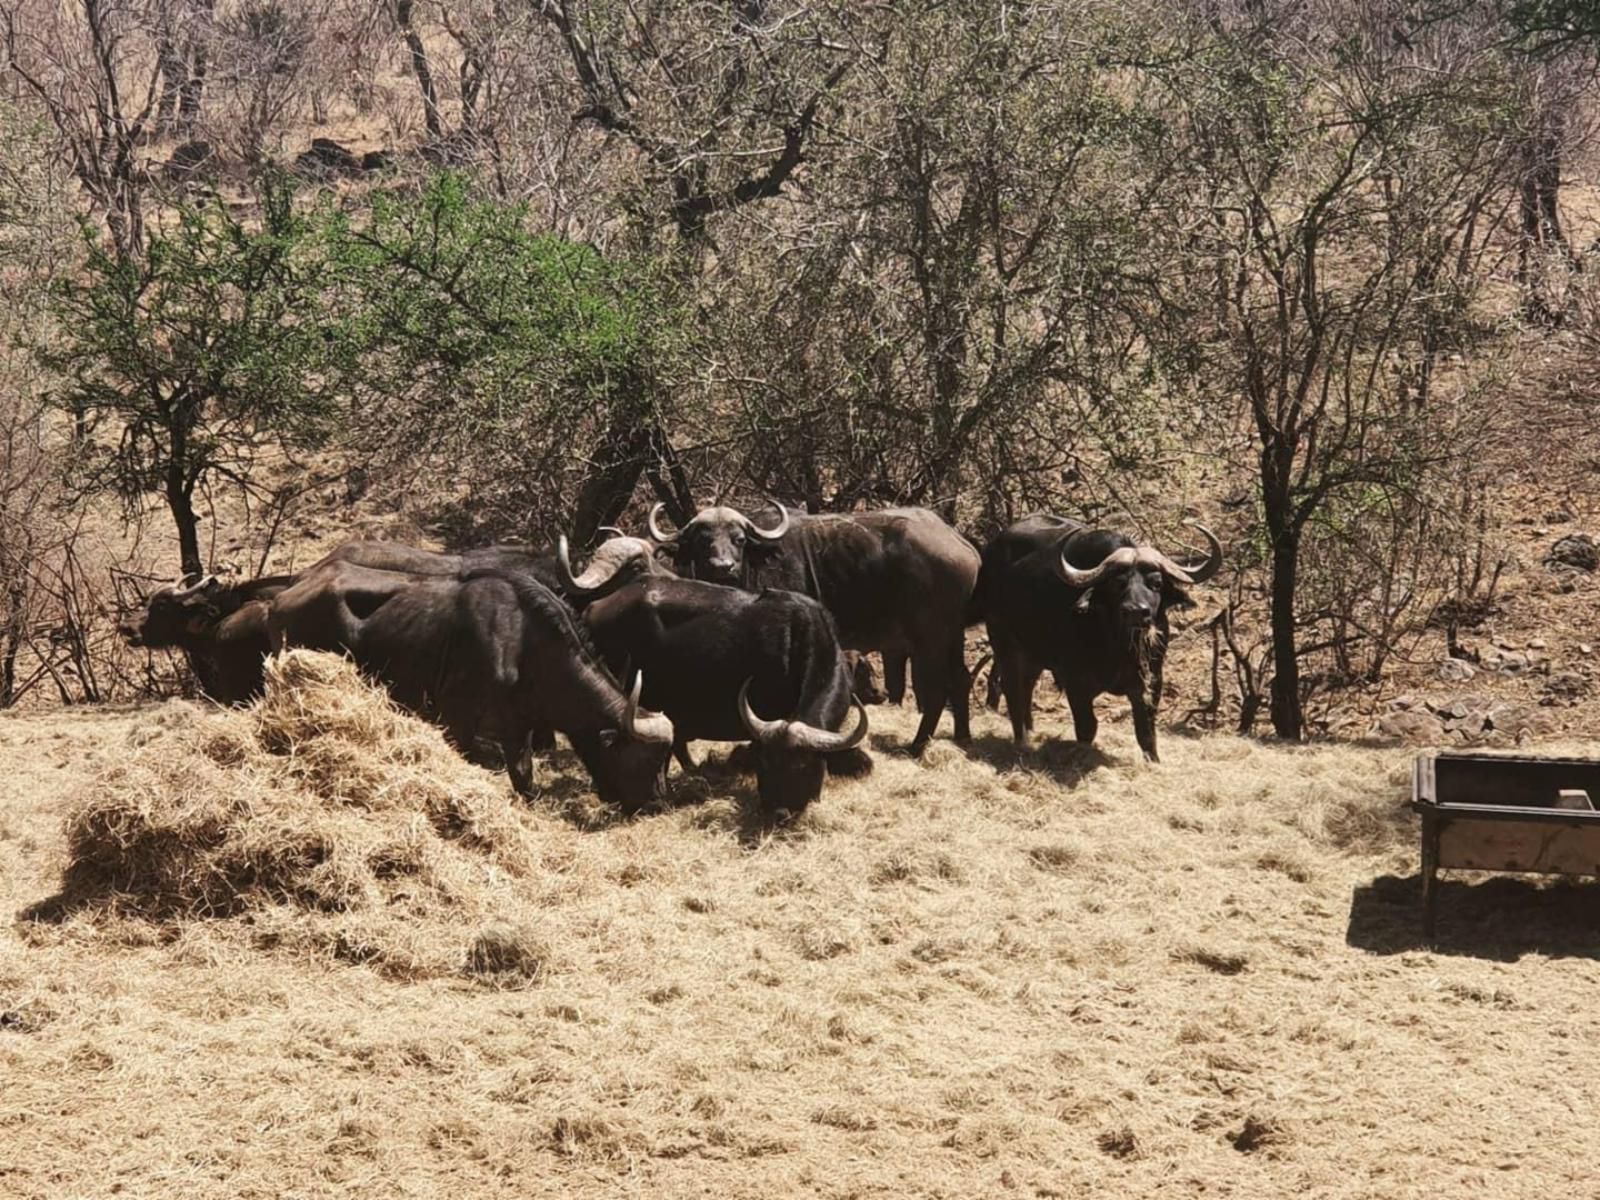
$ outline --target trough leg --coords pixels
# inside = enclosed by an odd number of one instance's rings
[[[1437,884],[1439,828],[1437,822],[1425,817],[1423,822],[1421,852],[1422,898],[1423,907],[1422,922],[1424,937],[1430,942],[1434,940],[1436,934],[1438,891]]]

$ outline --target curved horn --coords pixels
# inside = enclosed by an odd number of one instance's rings
[[[571,565],[568,540],[564,534],[559,537],[557,557],[565,585],[575,596],[587,597],[599,590],[615,576],[620,567],[620,563],[611,564],[601,561],[592,561],[582,576],[575,576]]]
[[[597,528],[597,533],[608,534],[618,537],[627,536],[623,530],[615,526],[607,525],[602,525]]]
[[[1107,570],[1114,566],[1132,563],[1137,552],[1129,547],[1123,547],[1107,555],[1097,566],[1087,569],[1075,568],[1068,560],[1066,550],[1064,546],[1057,560],[1057,571],[1061,578],[1072,588],[1087,589],[1097,582]]]
[[[748,692],[754,677],[743,682],[738,697],[738,703],[741,720],[755,742],[762,743],[782,739],[785,722],[777,720],[770,721],[759,718],[755,715],[748,702]]]
[[[777,508],[780,515],[779,523],[773,528],[769,530],[761,528],[747,517],[743,519],[747,530],[758,539],[771,542],[781,539],[789,530],[791,519],[787,510],[782,504],[775,501],[768,501]]]
[[[1190,584],[1195,582],[1188,570],[1154,547],[1139,548],[1138,560],[1141,564],[1158,567],[1163,574],[1179,583]]]
[[[681,532],[669,535],[661,531],[659,523],[659,516],[666,506],[664,502],[657,502],[650,511],[647,522],[649,531],[653,540],[664,545],[672,545],[676,543]]]
[[[1200,531],[1209,544],[1209,553],[1207,559],[1199,564],[1185,567],[1191,583],[1200,584],[1211,579],[1219,571],[1224,558],[1221,542],[1210,529],[1196,521],[1191,520],[1184,523]]]
[[[647,714],[642,719],[639,715],[639,700],[643,687],[642,669],[635,676],[634,685],[629,695],[622,725],[628,735],[638,741],[657,744],[671,744],[674,739],[674,730],[670,721],[664,714]]]
[[[854,748],[864,740],[868,731],[869,720],[865,707],[857,697],[852,696],[851,702],[857,713],[857,724],[850,733],[836,733],[800,721],[764,720],[755,715],[749,704],[748,692],[754,678],[744,681],[738,699],[740,718],[754,740],[760,743],[780,743],[792,749],[826,753],[835,753]]]
[[[571,566],[568,540],[565,534],[561,534],[558,538],[557,557],[558,564],[561,569],[563,580],[569,589],[575,589],[579,586]]]
[[[217,579],[216,574],[205,574],[193,584],[187,586],[175,585],[171,594],[175,598],[183,598],[200,591],[215,583]]]

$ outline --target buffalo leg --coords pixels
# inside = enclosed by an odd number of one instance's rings
[[[1098,728],[1098,720],[1095,714],[1092,694],[1071,690],[1066,693],[1074,724],[1075,740],[1084,744],[1094,743]]]
[[[954,639],[949,654],[949,701],[954,723],[954,740],[960,744],[971,741],[970,719],[971,680],[965,661],[965,638],[959,633]]]
[[[672,751],[674,757],[684,771],[690,771],[694,769],[695,765],[687,740],[679,737],[674,741]]]
[[[912,657],[912,683],[921,718],[917,732],[908,749],[913,756],[920,756],[931,738],[950,699],[949,663],[945,651],[931,653],[925,651]]]
[[[532,737],[526,732],[504,734],[500,740],[503,761],[513,789],[520,796],[526,798],[533,796],[532,771]]]
[[[991,711],[998,713],[1003,692],[1003,674],[1000,663],[1000,657],[997,652],[991,659],[990,669],[986,687],[985,706]]]
[[[897,706],[903,704],[906,691],[907,657],[901,654],[882,653],[884,687],[887,703]]]
[[[1152,762],[1159,762],[1155,721],[1155,708],[1140,698],[1132,700],[1132,713],[1137,741],[1146,759]]]
[[[1007,708],[1012,725],[1014,740],[1020,746],[1026,746],[1032,727],[1032,697],[1040,671],[1017,652],[1005,657],[1001,673]],[[998,664],[1003,659],[998,650],[995,658]]]

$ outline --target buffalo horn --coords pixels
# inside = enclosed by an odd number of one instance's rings
[[[770,501],[778,510],[780,517],[778,524],[770,530],[762,529],[747,517],[743,519],[747,530],[758,539],[771,542],[779,540],[788,532],[790,525],[790,517],[788,511],[782,504],[775,501]]]
[[[1203,562],[1185,567],[1192,582],[1196,584],[1204,583],[1216,575],[1223,562],[1223,549],[1220,541],[1210,529],[1196,521],[1187,521],[1186,525],[1191,525],[1203,535],[1209,544],[1209,555]]]
[[[672,545],[676,543],[680,533],[667,534],[662,531],[659,522],[660,513],[666,508],[665,502],[657,502],[650,511],[647,522],[651,537],[657,542],[663,545]]]
[[[207,574],[200,577],[194,584],[186,586],[179,584],[174,586],[171,594],[175,598],[183,598],[203,590],[216,582],[217,577],[213,574]]]
[[[670,720],[663,714],[650,714],[640,717],[639,700],[643,687],[642,670],[635,675],[634,685],[629,695],[623,725],[624,730],[635,740],[657,744],[671,744],[674,739],[674,732]]]
[[[571,565],[569,545],[566,535],[562,534],[558,539],[558,562],[567,588],[576,595],[587,596],[598,590],[603,585],[616,573],[615,569],[608,571],[604,564],[592,563],[582,576],[575,576]]]
[[[1057,561],[1057,570],[1063,581],[1073,588],[1086,589],[1094,585],[1112,567],[1132,564],[1139,552],[1131,547],[1124,547],[1110,553],[1096,567],[1085,569],[1076,568],[1068,560],[1064,546]]]
[[[798,721],[764,720],[755,715],[748,702],[748,692],[753,680],[748,678],[740,689],[738,700],[741,719],[754,741],[764,744],[781,744],[791,749],[827,753],[835,753],[854,748],[864,740],[868,731],[868,717],[865,707],[858,698],[852,696],[852,704],[857,713],[857,724],[850,733],[836,733]]]
[[[1146,546],[1138,550],[1138,561],[1141,565],[1157,567],[1163,574],[1181,584],[1191,584],[1195,582],[1188,570],[1155,548]]]

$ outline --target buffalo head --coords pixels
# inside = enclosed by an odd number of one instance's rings
[[[132,647],[169,648],[204,635],[223,616],[214,601],[220,586],[215,575],[207,575],[187,586],[181,581],[159,588],[146,599],[143,605],[119,622],[118,631]]]
[[[657,793],[675,739],[671,720],[664,715],[639,709],[639,697],[643,688],[643,675],[641,671],[635,677],[635,682],[615,729],[607,729],[598,733],[568,734],[569,739],[590,772],[601,801],[631,813],[649,802]]]
[[[658,503],[651,511],[648,522],[651,535],[658,543],[672,551],[679,573],[687,577],[720,584],[739,586],[747,581],[748,558],[767,549],[774,549],[791,527],[789,515],[782,505],[775,504],[779,512],[779,522],[770,529],[763,529],[738,510],[727,505],[704,508],[676,533],[664,533],[659,522],[664,505]]]
[[[740,716],[758,751],[758,785],[763,804],[769,814],[785,810],[797,814],[820,795],[825,773],[824,756],[851,750],[864,740],[868,731],[867,713],[860,700],[851,697],[857,716],[856,727],[848,733],[834,732],[795,720],[765,720],[755,715],[747,697],[752,682],[747,680],[741,688],[738,699]]]
[[[1075,535],[1064,545],[1056,566],[1063,581],[1083,593],[1076,602],[1079,611],[1099,611],[1130,637],[1141,637],[1151,631],[1165,610],[1190,604],[1180,587],[1209,580],[1220,568],[1223,557],[1221,543],[1209,529],[1192,522],[1209,543],[1209,555],[1197,564],[1180,564],[1152,546],[1116,545],[1127,540],[1099,531]],[[1104,541],[1111,544],[1096,565],[1085,568],[1075,567],[1068,559],[1074,543]]]
[[[601,598],[632,578],[655,569],[655,545],[647,539],[630,537],[611,527],[602,527],[602,532],[608,531],[617,535],[601,543],[595,550],[588,565],[581,574],[575,574],[571,564],[568,540],[564,534],[558,540],[558,558],[566,593],[574,600],[588,602]]]

